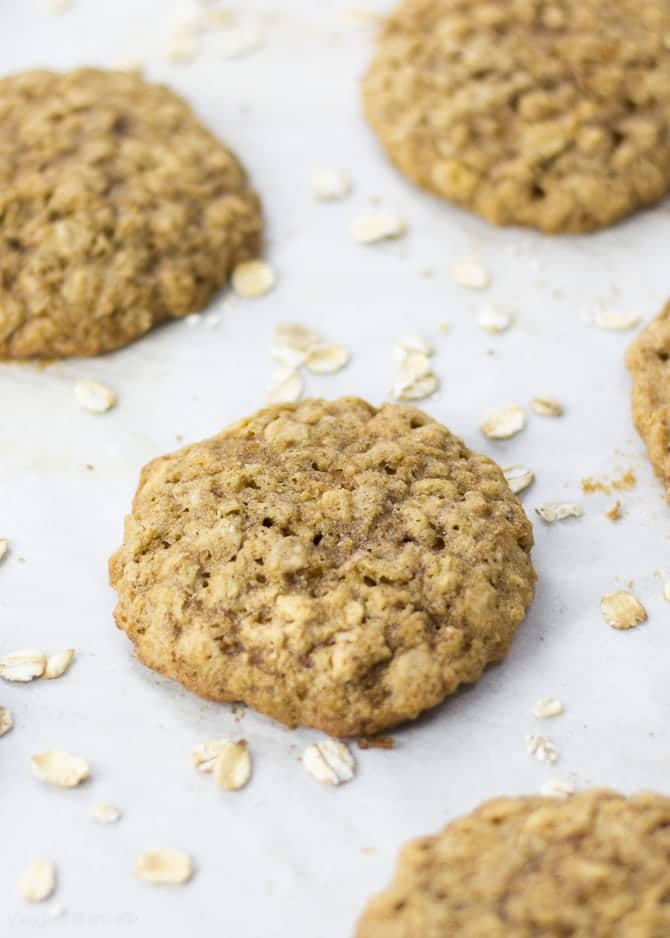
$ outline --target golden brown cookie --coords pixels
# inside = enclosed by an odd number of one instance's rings
[[[372,735],[440,703],[462,683],[475,681],[488,663],[503,658],[533,597],[535,574],[529,557],[533,530],[498,467],[489,458],[471,452],[445,428],[415,408],[388,404],[378,409],[356,398],[313,400],[268,408],[229,427],[217,436],[156,460],[144,468],[121,548],[110,561],[111,581],[119,595],[115,621],[133,641],[143,662],[209,699],[244,702],[288,725],[308,724],[335,735]]]
[[[131,74],[83,68],[66,74],[36,71],[0,79],[0,358],[91,355],[117,348],[142,335],[157,323],[201,309],[226,279],[234,263],[258,255],[261,236],[260,205],[234,155],[200,123],[186,103],[164,86],[152,85]]]
[[[502,798],[484,804],[473,813],[448,825],[441,833],[409,843],[401,853],[394,881],[385,892],[371,901],[357,928],[357,938],[591,938],[668,938],[670,934],[670,799],[648,792],[628,798],[606,790],[592,790],[565,800],[537,798]]]
[[[367,117],[396,166],[421,186],[474,211],[496,224],[533,226],[548,232],[584,232],[608,225],[639,208],[659,201],[670,189],[670,4],[665,0],[477,0],[404,0],[382,30],[374,60],[364,82],[364,104]]]
[[[670,303],[668,303],[656,319],[649,324],[629,347],[626,360],[633,379],[633,416],[636,427],[647,447],[650,459],[656,472],[663,481],[670,500]]]

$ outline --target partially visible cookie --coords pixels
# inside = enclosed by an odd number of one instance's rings
[[[650,459],[656,472],[663,481],[670,500],[670,303],[668,303],[656,319],[651,322],[632,343],[627,352],[626,361],[633,379],[632,407],[635,425],[647,447]]]
[[[404,0],[385,25],[363,87],[365,114],[395,165],[421,186],[474,211],[495,224],[533,226],[548,232],[584,232],[608,225],[639,208],[659,201],[670,189],[670,4],[665,0],[511,0],[505,2],[462,0]]]
[[[415,408],[388,404],[378,409],[355,397],[332,401],[312,400],[267,408],[208,439],[145,466],[125,529],[124,544],[110,562],[111,580],[119,595],[115,621],[133,641],[143,662],[209,699],[244,702],[288,725],[312,725],[336,736],[369,735],[417,716],[481,674],[485,666],[504,657],[534,595],[535,574],[530,559],[532,528],[498,467],[489,458],[474,453],[440,424]]]
[[[195,116],[186,102],[164,86],[149,84],[133,74],[82,68],[65,74],[37,70],[0,79],[0,358],[91,355],[117,348],[142,335],[157,323],[201,309],[224,282],[235,263],[258,255],[261,235],[260,205],[237,159]]]
[[[488,802],[469,815],[448,825],[441,833],[409,843],[401,853],[394,881],[385,892],[371,901],[357,928],[358,938],[544,938],[668,938],[670,928],[670,799],[648,792],[627,798],[610,791],[592,790],[565,800],[534,798],[503,798]]]

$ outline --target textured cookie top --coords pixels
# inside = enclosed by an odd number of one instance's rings
[[[612,792],[595,790],[564,801],[538,798],[505,798],[486,803],[470,815],[451,824],[436,836],[421,839],[406,846],[401,854],[394,880],[389,889],[371,902],[358,927],[357,938],[452,938],[668,938],[670,925],[670,798],[644,793],[627,799]]]
[[[209,698],[244,701],[289,725],[312,725],[336,735],[371,733],[410,718],[441,701],[462,683],[476,680],[487,663],[504,656],[532,598],[535,576],[529,557],[533,532],[517,499],[511,493],[499,468],[488,458],[473,453],[443,427],[417,409],[388,404],[378,410],[361,400],[348,398],[332,402],[316,400],[265,409],[211,439],[154,461],[145,468],[125,530],[124,544],[111,561],[111,580],[120,595],[115,618],[135,643],[142,661]]]
[[[190,313],[206,304],[237,261],[257,254],[260,247],[260,207],[235,156],[198,121],[186,103],[164,86],[151,85],[130,74],[84,69],[65,74],[37,71],[0,79],[0,357],[50,357],[99,353],[123,345],[161,321]]]
[[[635,424],[647,447],[654,469],[664,482],[670,499],[670,303],[668,303],[658,317],[648,325],[628,349],[626,361],[633,378],[633,415]]]
[[[607,225],[639,207],[659,200],[670,188],[670,4],[665,0],[511,0],[502,3],[467,0],[405,0],[386,24],[364,86],[365,113],[396,164],[420,185],[475,211],[494,223],[529,225],[550,232],[581,232]]]

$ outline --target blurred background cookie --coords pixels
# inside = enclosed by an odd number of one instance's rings
[[[65,74],[37,70],[0,79],[0,358],[93,355],[125,345],[162,321],[188,314],[205,306],[237,262],[257,256],[261,245],[260,204],[235,156],[200,123],[186,103],[165,86],[151,85],[132,74],[82,68]]]
[[[385,24],[363,87],[365,113],[393,162],[416,183],[498,224],[532,226],[551,233],[584,232],[606,226],[639,208],[657,202],[670,190],[670,7],[665,0],[524,0],[504,3],[463,0],[405,0]]]

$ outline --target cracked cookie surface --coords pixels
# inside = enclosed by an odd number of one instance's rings
[[[635,425],[645,443],[654,469],[663,481],[670,501],[670,302],[655,319],[649,323],[628,349],[626,359],[633,381],[632,406]]]
[[[236,158],[195,116],[188,105],[170,90],[127,73],[84,68],[70,73],[28,72],[0,79],[0,358],[52,357],[95,354],[121,347],[164,320],[183,316],[203,307],[224,282],[235,263],[259,254],[261,234],[260,204]]]
[[[335,735],[372,734],[434,707],[463,683],[475,681],[488,663],[504,657],[533,597],[535,575],[530,559],[532,528],[498,467],[489,458],[474,453],[438,423],[416,408],[387,404],[378,409],[356,398],[333,401],[312,400],[267,408],[211,438],[154,461],[143,470],[121,547],[110,562],[111,580],[119,595],[115,621],[134,642],[141,661],[209,699],[244,702],[288,725],[310,725]]]
[[[495,224],[532,226],[553,233],[584,232],[606,226],[639,208],[659,201],[670,189],[670,4],[662,0],[512,0],[506,3],[465,0],[404,0],[385,25],[363,87],[365,114],[393,162],[419,185],[476,212]]]
[[[403,847],[391,887],[371,901],[358,926],[357,938],[489,938],[664,938],[670,933],[670,799],[647,792],[627,798],[610,791],[591,790],[564,801],[544,798],[502,798],[486,803],[471,814],[452,823],[436,836],[422,838]]]

